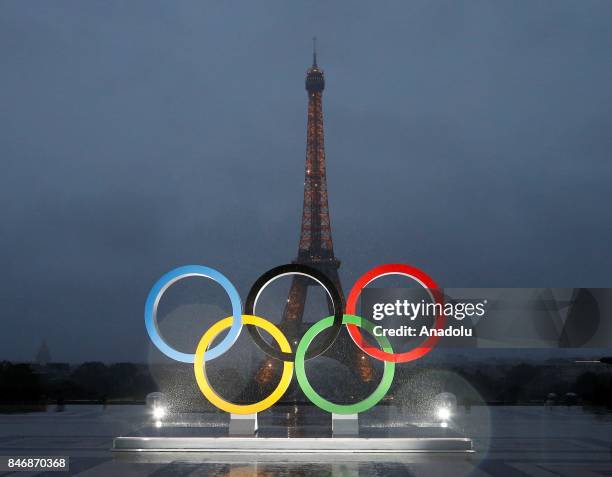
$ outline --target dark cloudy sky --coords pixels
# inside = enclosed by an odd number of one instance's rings
[[[410,263],[425,269],[443,287],[612,286],[612,224],[610,214],[612,194],[612,3],[607,0],[491,1],[306,2],[4,1],[0,4],[0,218],[1,308],[0,359],[30,359],[45,336],[55,360],[144,360],[147,346],[141,310],[150,285],[164,272],[180,264],[199,263],[217,267],[235,282],[243,297],[258,274],[296,256],[302,196],[306,97],[303,84],[313,34],[319,38],[319,59],[327,80],[324,102],[331,213],[336,252],[343,261],[341,273],[346,289],[370,266],[389,261]]]

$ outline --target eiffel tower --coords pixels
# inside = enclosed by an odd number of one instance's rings
[[[313,45],[313,64],[307,71],[305,83],[308,100],[306,157],[303,207],[300,238],[297,257],[293,263],[303,264],[319,270],[333,282],[342,297],[344,308],[344,296],[338,272],[340,261],[334,256],[328,201],[322,103],[322,95],[325,85],[324,72],[317,64],[316,45]],[[294,275],[282,319],[279,326],[292,343],[297,343],[310,325],[302,321],[309,286],[316,286],[315,282],[303,276]],[[370,382],[373,377],[373,368],[369,358],[352,341],[344,326],[337,339],[324,355],[349,365],[361,382]],[[281,365],[279,361],[268,358],[256,374],[256,381],[260,384],[267,384],[277,376]],[[328,300],[329,315],[333,315],[333,304]],[[287,396],[295,395],[297,389],[290,389]]]

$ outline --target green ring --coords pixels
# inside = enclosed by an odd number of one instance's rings
[[[366,411],[374,406],[385,396],[393,381],[395,369],[395,362],[385,361],[383,375],[381,382],[372,394],[364,400],[349,405],[335,404],[321,397],[312,387],[308,381],[305,370],[305,357],[307,349],[316,336],[325,329],[332,326],[334,317],[330,316],[317,322],[309,328],[300,341],[295,354],[295,371],[298,382],[306,397],[319,408],[334,414],[354,414]],[[374,336],[383,350],[389,353],[393,352],[390,342],[386,336],[375,336],[373,330],[375,325],[361,317],[353,315],[343,315],[343,324],[351,324],[361,327]]]

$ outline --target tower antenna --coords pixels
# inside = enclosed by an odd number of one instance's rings
[[[316,42],[316,36],[312,38],[313,42],[313,67],[317,67],[317,61]]]

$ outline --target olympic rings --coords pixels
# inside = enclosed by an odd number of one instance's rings
[[[342,414],[354,414],[363,412],[374,406],[385,396],[393,381],[395,369],[395,363],[391,361],[385,361],[383,375],[381,382],[372,394],[363,400],[353,404],[345,405],[333,403],[321,397],[313,388],[309,382],[306,375],[304,358],[309,345],[320,332],[332,325],[334,317],[330,316],[314,324],[305,334],[298,345],[295,361],[296,376],[301,388],[308,399],[314,404],[320,408],[331,413]],[[344,315],[343,324],[357,326],[364,328],[373,335],[374,324],[361,317],[350,315]],[[394,352],[386,336],[375,336],[382,348],[388,353]]]
[[[382,349],[368,345],[358,328],[361,327],[373,335],[374,324],[355,314],[357,301],[362,289],[375,279],[390,274],[399,274],[412,278],[425,288],[436,303],[443,305],[442,295],[436,283],[426,274],[415,267],[399,264],[382,265],[367,272],[355,283],[348,296],[345,315],[343,312],[343,300],[340,292],[331,280],[321,272],[305,265],[293,263],[276,267],[263,274],[250,289],[246,302],[244,315],[238,292],[228,279],[219,272],[209,267],[194,265],[179,267],[165,274],[154,284],[147,297],[145,305],[145,325],[150,338],[155,346],[167,356],[177,361],[193,364],[197,383],[204,396],[219,409],[236,414],[250,414],[263,411],[278,401],[289,387],[295,366],[297,380],[308,399],[323,410],[339,414],[352,414],[366,411],[380,401],[390,388],[394,375],[396,363],[412,361],[427,354],[439,340],[438,336],[431,336],[418,347],[404,353],[394,353],[386,336],[374,336]],[[229,295],[233,315],[213,324],[202,336],[194,354],[183,353],[173,348],[162,339],[157,324],[157,309],[162,295],[175,282],[189,276],[199,276],[209,278],[220,284]],[[337,337],[342,324],[346,325],[351,337],[358,347],[371,356],[384,362],[384,369],[381,381],[373,393],[362,401],[348,405],[336,404],[326,400],[316,393],[308,381],[305,370],[305,361],[324,353],[333,343]],[[230,349],[239,336],[244,322],[255,342],[266,354],[283,362],[283,371],[278,385],[270,395],[261,401],[247,405],[239,405],[224,400],[211,387],[206,377],[205,361],[215,359]],[[334,314],[317,322],[310,327],[298,343],[296,351],[292,352],[290,342],[276,325],[254,314],[257,301],[264,288],[274,280],[285,275],[299,275],[314,279],[326,290],[334,309]],[[327,328],[332,328],[329,339],[309,350],[309,346],[318,335]],[[270,334],[280,347],[280,352],[264,340],[257,328],[262,328]],[[228,327],[228,333],[214,348],[207,349],[217,336]],[[442,312],[436,319],[435,328],[440,329],[444,328],[445,317]]]
[[[386,275],[397,274],[412,278],[427,290],[432,298],[443,308],[443,296],[434,280],[418,268],[402,264],[387,264],[373,268],[360,277],[351,290],[347,299],[346,314],[355,314],[357,300],[363,288],[376,279]],[[437,335],[431,336],[419,346],[403,353],[390,353],[372,346],[368,344],[356,326],[349,324],[347,328],[352,339],[359,348],[372,357],[387,362],[403,363],[418,359],[430,352],[440,339]],[[435,318],[435,329],[444,329],[445,315],[441,313]]]
[[[314,346],[304,359],[311,359],[323,353],[333,344],[341,330],[343,310],[343,300],[334,283],[324,274],[318,270],[302,264],[287,264],[273,268],[259,277],[249,291],[245,304],[245,314],[256,315],[255,308],[258,300],[265,287],[278,278],[289,275],[299,275],[311,278],[317,282],[326,290],[334,309],[332,331],[326,340]],[[259,348],[269,356],[284,361],[295,361],[295,353],[279,351],[268,343],[261,335],[257,327],[249,326],[247,328],[252,338]]]
[[[195,353],[194,370],[197,383],[204,396],[216,407],[227,412],[235,414],[251,414],[260,412],[272,406],[281,398],[289,386],[292,378],[294,365],[289,361],[284,361],[283,370],[279,384],[269,396],[259,402],[247,405],[240,405],[229,402],[221,398],[212,388],[207,379],[204,365],[206,349],[219,333],[232,325],[233,317],[230,316],[216,323],[206,331],[200,340]],[[276,325],[260,317],[249,315],[242,315],[242,324],[264,328],[278,343],[282,351],[290,353],[291,349],[287,339]]]
[[[233,285],[223,274],[211,268],[197,265],[190,265],[177,268],[166,273],[154,284],[147,297],[145,305],[145,322],[147,331],[152,342],[160,351],[170,358],[185,363],[193,363],[195,355],[184,353],[174,349],[165,342],[160,335],[157,323],[157,310],[159,302],[163,294],[172,284],[186,277],[197,276],[209,278],[215,281],[223,287],[229,296],[231,303],[233,316],[238,318],[233,321],[229,332],[222,341],[206,353],[206,359],[215,359],[230,349],[237,339],[242,329],[242,306],[239,294]]]

